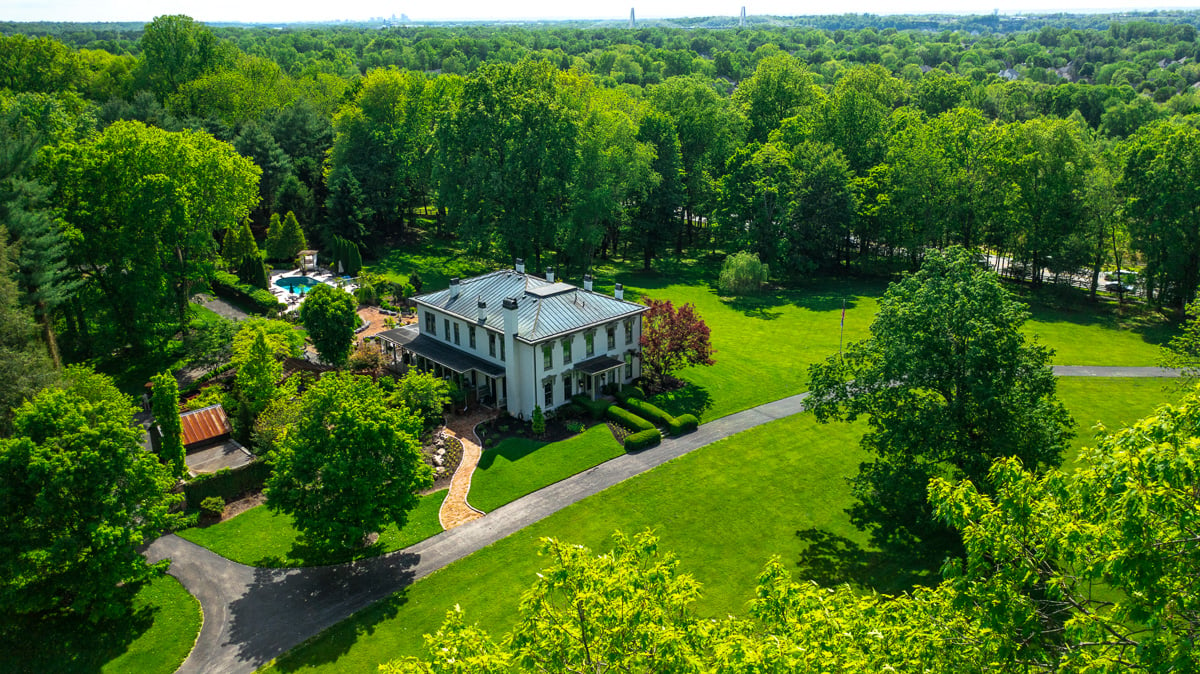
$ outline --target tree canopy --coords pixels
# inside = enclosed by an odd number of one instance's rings
[[[359,324],[356,301],[350,293],[326,284],[320,284],[308,292],[300,309],[301,320],[322,360],[328,363],[338,366],[344,365],[349,355],[354,339],[354,332]]]

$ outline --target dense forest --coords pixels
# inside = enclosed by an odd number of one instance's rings
[[[714,20],[636,27],[431,25],[413,26],[208,27],[185,16],[162,16],[147,24],[4,24],[0,44],[0,206],[10,264],[11,310],[34,324],[10,348],[72,361],[152,348],[185,327],[188,298],[224,268],[251,284],[264,282],[261,265],[230,249],[244,220],[259,243],[290,212],[313,244],[367,258],[418,233],[453,237],[483,258],[522,257],[578,275],[599,258],[622,255],[651,268],[661,258],[713,250],[755,252],[781,283],[823,272],[889,272],[918,266],[926,249],[957,244],[987,248],[1013,272],[1039,284],[1062,274],[1090,273],[1094,293],[1105,268],[1140,265],[1139,291],[1159,307],[1182,308],[1200,283],[1198,44],[1199,11],[1121,17],[833,17],[753,21],[744,29]]]

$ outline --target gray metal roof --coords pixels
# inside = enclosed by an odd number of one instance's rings
[[[451,297],[453,287],[413,298],[415,302],[449,313],[471,323],[478,324],[478,302],[486,302],[484,326],[503,332],[503,304],[506,298],[517,298],[518,325],[517,338],[528,343],[533,343],[595,325],[635,316],[646,310],[645,306],[583,289],[561,282],[551,283],[542,278],[508,269],[462,280],[457,284],[457,297]]]
[[[456,372],[463,373],[473,370],[495,377],[503,376],[505,372],[504,366],[487,361],[428,335],[421,335],[415,325],[411,325],[379,333],[377,337],[392,342],[438,363]]]

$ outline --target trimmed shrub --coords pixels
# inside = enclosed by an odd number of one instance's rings
[[[624,447],[626,452],[634,452],[658,445],[661,441],[661,433],[656,429],[641,431],[627,436],[624,442]]]
[[[622,387],[618,394],[618,398],[624,397],[625,398],[634,398],[643,400],[647,397],[644,391],[640,386],[630,384]]]
[[[624,405],[631,411],[655,425],[662,426],[668,426],[675,418],[665,411],[650,403],[633,398],[630,398],[625,401]]]
[[[202,500],[200,507],[201,513],[206,516],[218,518],[222,515],[226,504],[224,499],[219,496],[212,496]]]
[[[604,414],[608,419],[634,433],[641,432],[654,429],[654,425],[650,422],[626,410],[614,405],[609,407]]]
[[[572,397],[572,401],[588,411],[589,415],[593,418],[598,420],[604,418],[605,412],[612,405],[611,401],[603,400],[592,400],[587,396],[583,394],[578,394]]]
[[[667,425],[669,435],[674,437],[695,431],[698,427],[699,423],[698,418],[691,414],[684,414],[672,419]]]
[[[271,471],[271,467],[265,461],[256,461],[237,469],[222,469],[212,474],[201,475],[184,485],[183,490],[185,495],[187,507],[193,510],[200,509],[205,499],[218,495],[227,502],[235,500],[244,494],[261,489]]]

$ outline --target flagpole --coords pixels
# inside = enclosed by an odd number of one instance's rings
[[[841,321],[839,337],[839,359],[842,355],[843,349],[845,310],[845,299],[843,298],[842,304]]]

